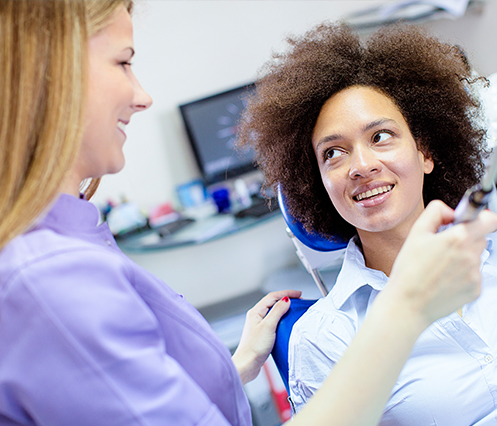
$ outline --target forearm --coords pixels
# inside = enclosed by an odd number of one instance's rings
[[[258,370],[255,366],[254,368],[255,363],[249,355],[245,356],[238,351],[232,356],[232,360],[240,376],[243,385],[244,385],[254,379],[260,371],[260,367]]]
[[[375,302],[367,319],[343,357],[336,366],[321,388],[299,414],[295,416],[291,426],[307,425],[360,426],[377,424],[390,395],[391,391],[402,368],[409,356],[415,341],[426,325],[419,320],[417,316],[405,311],[405,307],[394,305],[392,297],[384,297],[380,294]]]

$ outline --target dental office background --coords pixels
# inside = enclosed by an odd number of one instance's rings
[[[287,35],[303,33],[324,20],[337,20],[376,6],[390,7],[390,12],[407,1],[319,1],[253,0],[245,1],[139,0],[134,15],[136,56],[133,60],[134,71],[155,102],[146,114],[135,115],[127,129],[127,140],[125,146],[126,166],[118,175],[104,177],[94,200],[98,205],[124,197],[146,211],[168,201],[178,208],[177,186],[200,177],[179,111],[178,105],[228,90],[255,81],[258,71],[274,51],[281,51],[285,46],[284,40]],[[161,278],[198,308],[248,293],[264,286],[282,271],[299,267],[293,244],[287,236],[283,219],[278,217],[244,231],[207,243],[171,249],[129,254],[132,259]],[[463,47],[478,74],[487,75],[497,72],[497,46],[496,42],[497,1],[434,0],[425,3],[447,3],[451,12],[420,22],[438,36]],[[388,19],[387,11],[361,19],[365,21]],[[298,288],[294,282],[283,283],[282,288]]]

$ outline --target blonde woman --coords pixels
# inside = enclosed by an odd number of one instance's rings
[[[134,114],[150,108],[152,101],[135,77],[129,64],[134,53],[131,17],[132,2],[120,0],[4,0],[0,2],[0,94],[1,218],[0,227],[0,423],[11,425],[251,425],[250,407],[241,385],[257,375],[273,344],[275,325],[289,306],[289,297],[299,297],[298,291],[283,291],[269,294],[247,314],[247,323],[238,349],[233,358],[194,308],[162,282],[127,259],[118,248],[106,225],[97,226],[98,212],[87,200],[103,175],[119,171],[124,165],[122,147],[126,140],[125,129]],[[479,294],[478,258],[485,244],[484,235],[497,227],[497,219],[487,211],[475,222],[457,228],[465,232],[435,233],[441,223],[450,223],[453,211],[440,203],[431,206],[420,218],[397,261],[389,285],[376,302],[368,321],[333,375],[309,405],[295,419],[293,424],[374,424],[416,337],[434,320],[456,309]],[[455,244],[466,249],[453,251],[443,267],[431,260]],[[412,257],[421,254],[416,271],[406,270]],[[85,195],[80,194],[81,183],[93,180]],[[364,350],[371,354],[365,363],[361,356]],[[402,314],[406,309],[413,313],[406,319]]]

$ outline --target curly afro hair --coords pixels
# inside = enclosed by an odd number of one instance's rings
[[[333,95],[346,88],[357,85],[376,89],[390,98],[399,109],[407,123],[419,149],[430,154],[435,164],[433,172],[425,177],[423,196],[425,205],[433,199],[439,199],[454,208],[467,188],[477,183],[483,171],[485,132],[477,123],[479,103],[469,89],[474,82],[466,59],[458,47],[440,41],[417,27],[405,24],[382,28],[362,43],[358,36],[344,23],[323,23],[300,37],[288,39],[289,47],[287,52],[275,55],[262,70],[262,75],[256,83],[256,91],[249,99],[240,123],[239,142],[241,146],[253,146],[257,154],[257,163],[264,173],[266,190],[281,184],[289,211],[311,233],[316,232],[331,239],[347,240],[356,233],[356,229],[342,218],[334,208],[322,182],[311,140],[312,132],[323,104]]]

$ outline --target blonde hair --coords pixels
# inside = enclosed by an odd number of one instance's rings
[[[13,238],[25,231],[36,218],[46,209],[56,196],[62,183],[76,156],[82,138],[87,79],[87,43],[89,38],[105,26],[114,11],[122,4],[131,12],[132,0],[1,0],[0,5],[0,73],[2,77],[0,85],[0,219],[0,249]],[[89,195],[98,182],[93,182],[87,190]]]

